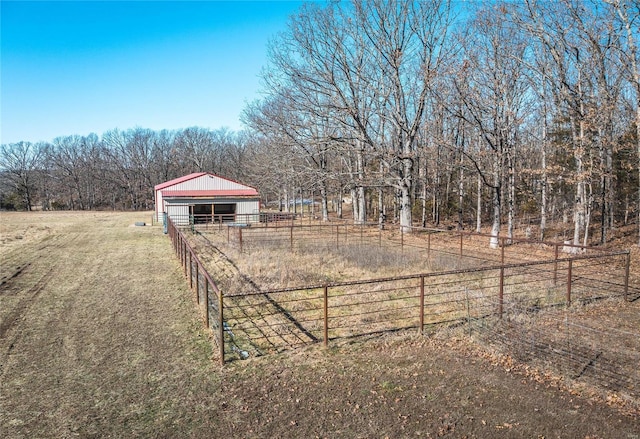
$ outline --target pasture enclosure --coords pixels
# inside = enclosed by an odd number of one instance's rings
[[[265,223],[258,226],[197,224],[181,229],[171,226],[169,232],[187,278],[204,310],[206,325],[212,329],[221,362],[261,355],[316,343],[337,343],[359,337],[404,330],[427,333],[446,326],[467,332],[486,343],[511,352],[527,352],[523,357],[561,365],[561,371],[572,377],[585,377],[590,374],[631,395],[637,395],[640,378],[634,365],[638,364],[640,348],[637,329],[628,331],[632,336],[616,335],[614,345],[626,347],[606,353],[604,349],[581,346],[587,341],[594,345],[593,338],[577,336],[590,332],[578,330],[586,323],[573,318],[580,305],[612,298],[634,299],[638,290],[629,284],[630,252],[569,246],[563,243],[546,243],[500,238],[500,248],[488,248],[488,236],[456,231],[417,229],[409,236],[393,231],[382,231],[371,225],[302,225]],[[562,321],[561,331],[536,323],[543,315],[550,322]],[[599,345],[609,347],[606,334]]]

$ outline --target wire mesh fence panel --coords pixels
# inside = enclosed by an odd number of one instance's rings
[[[473,331],[483,342],[496,347],[520,361],[529,363],[544,370],[553,371],[568,383],[579,385],[588,385],[592,388],[607,393],[606,397],[618,397],[636,405],[640,397],[640,373],[638,369],[640,362],[640,328],[615,329],[611,326],[619,326],[613,315],[598,323],[591,318],[590,308],[579,309],[565,308],[549,308],[533,311],[514,302],[505,307],[503,318],[477,320],[473,322]]]
[[[233,339],[232,345],[236,346],[247,355],[261,355],[272,352],[277,352],[317,342],[322,339],[323,322],[322,309],[323,300],[321,292],[317,289],[303,289],[301,290],[239,294],[225,296],[224,305],[226,328],[229,339]]]

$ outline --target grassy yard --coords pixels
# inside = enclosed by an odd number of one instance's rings
[[[599,437],[640,438],[640,424],[635,414],[564,389],[560,382],[539,379],[536,375],[515,370],[505,363],[476,353],[462,342],[453,342],[407,334],[396,334],[323,348],[317,345],[300,350],[233,363],[221,368],[212,359],[212,345],[171,245],[159,226],[134,227],[135,221],[149,221],[151,213],[86,212],[4,213],[0,213],[0,438],[65,437],[366,437]],[[631,305],[638,313],[638,301]]]

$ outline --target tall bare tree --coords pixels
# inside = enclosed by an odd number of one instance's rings
[[[623,65],[627,66],[626,74],[627,72],[629,82],[635,93],[635,112],[637,175],[637,213],[638,235],[638,246],[640,246],[640,49],[639,45],[640,35],[640,1],[636,0],[604,0],[611,5],[621,24],[620,34],[621,38]]]
[[[17,143],[0,145],[0,170],[2,173],[2,179],[21,199],[26,210],[31,211],[35,204],[39,181],[38,177],[39,171],[41,171],[46,152],[47,145],[42,143],[19,142]]]
[[[498,247],[502,219],[503,199],[507,200],[508,224],[508,238],[513,237],[513,225],[515,214],[516,156],[521,126],[526,115],[529,90],[522,61],[527,49],[527,42],[508,19],[508,7],[503,4],[494,4],[478,12],[467,31],[461,74],[453,82],[463,104],[456,115],[474,127],[486,146],[491,158],[489,169],[483,167],[483,153],[466,153],[484,182],[492,191],[492,227],[490,247]]]

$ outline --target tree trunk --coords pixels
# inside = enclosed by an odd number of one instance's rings
[[[379,187],[378,192],[378,226],[380,230],[383,230],[384,228],[385,215],[384,214],[383,193],[383,189]]]
[[[324,180],[320,182],[321,209],[322,221],[326,223],[329,219],[328,208],[328,200],[326,183]]]
[[[428,173],[427,164],[427,160],[425,156],[424,161],[424,165],[419,167],[419,175],[421,186],[421,226],[425,229],[427,222],[427,201],[426,203],[427,195],[427,177]]]
[[[572,116],[572,127],[574,142],[574,158],[576,166],[576,196],[574,204],[574,222],[573,245],[580,245],[581,241],[581,236],[584,230],[586,217],[587,202],[586,197],[586,184],[584,174],[584,148],[585,124],[583,120],[579,120],[578,133],[575,132],[575,118]],[[583,105],[581,102],[581,114],[583,114]]]
[[[501,212],[502,208],[501,204],[502,186],[501,164],[498,155],[494,153],[494,161],[493,165],[494,171],[493,192],[492,207],[493,211],[492,226],[490,242],[490,248],[494,249],[499,247],[499,237],[501,225]]]
[[[493,206],[493,215],[491,235],[490,242],[490,248],[494,249],[499,247],[500,221],[501,223],[501,188],[499,185],[493,189],[493,198],[492,202]]]
[[[637,167],[638,175],[638,197],[637,214],[638,236],[638,245],[640,248],[640,78],[638,78],[638,89],[637,91],[639,99],[637,106],[636,113],[636,118],[637,152],[637,161],[638,169]]]
[[[541,193],[541,208],[540,213],[541,217],[540,222],[540,240],[544,241],[545,237],[547,218],[547,204],[548,200],[547,189],[548,180],[547,169],[547,140],[546,113],[544,116],[542,140],[542,153],[541,164],[542,170]]]
[[[407,233],[411,232],[412,222],[412,195],[413,173],[413,161],[409,158],[403,158],[403,166],[402,177],[400,186],[401,196],[400,219],[400,225],[402,233]]]
[[[477,202],[476,211],[477,209],[476,216],[476,232],[479,233],[481,232],[482,220],[482,179],[480,173],[478,173],[477,182]]]
[[[510,245],[514,235],[515,209],[515,157],[513,157],[514,153],[513,149],[510,148],[507,155],[508,177],[508,229],[507,234]]]
[[[463,209],[464,195],[464,156],[461,152],[460,157],[459,175],[458,200],[458,230],[462,230],[464,227]]]

